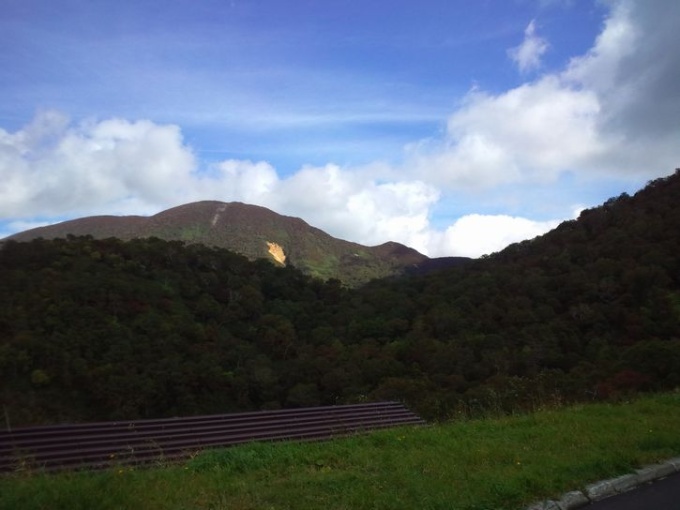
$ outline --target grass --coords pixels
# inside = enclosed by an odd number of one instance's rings
[[[480,510],[520,509],[537,500],[550,498],[600,479],[624,474],[637,467],[680,455],[680,393],[640,398],[624,404],[592,404],[539,412],[531,414],[413,428],[400,428],[321,443],[257,443],[234,448],[204,452],[187,463],[146,469],[119,468],[104,472],[49,475],[18,473],[0,478],[0,508],[5,509],[301,509],[447,509]]]

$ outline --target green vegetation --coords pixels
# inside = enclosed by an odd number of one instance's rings
[[[322,443],[256,443],[228,449],[205,452],[184,464],[146,469],[122,468],[104,472],[49,475],[19,472],[0,479],[0,508],[7,509],[192,509],[409,509],[506,510],[523,508],[537,500],[549,498],[598,480],[624,474],[636,468],[680,455],[680,393],[644,397],[625,404],[593,404],[539,411],[533,414],[464,421],[417,428],[401,428]]]
[[[331,254],[329,254],[317,259],[312,259],[308,260],[305,266],[300,268],[305,272],[316,278],[323,280],[327,280],[337,274],[339,263],[337,257]]]
[[[197,225],[184,228],[177,234],[177,237],[188,242],[194,242],[201,239],[207,235],[208,230],[207,226],[202,226]]]
[[[254,260],[260,258],[271,259],[266,242],[278,243],[283,249],[289,263],[311,276],[324,279],[337,278],[352,288],[376,279],[402,273],[405,267],[429,260],[424,255],[397,243],[389,243],[376,247],[367,247],[335,238],[297,218],[283,216],[263,207],[233,202],[201,201],[172,208],[150,217],[118,217],[112,216],[83,218],[29,230],[10,237],[17,241],[31,241],[37,238],[51,239],[87,235],[99,240],[113,237],[123,240],[154,237],[168,241],[178,241],[228,249]],[[361,253],[361,257],[355,257],[355,253]]]
[[[671,177],[654,181],[633,197],[622,195],[537,239],[511,246],[500,253],[463,266],[419,276],[377,280],[357,289],[347,289],[337,280],[316,280],[292,267],[276,267],[265,260],[252,261],[226,250],[153,238],[128,241],[85,237],[5,243],[0,254],[0,399],[11,425],[146,418],[347,403],[369,400],[401,400],[428,420],[482,414],[489,409],[508,412],[532,410],[546,402],[567,403],[621,398],[641,392],[659,392],[680,386],[680,172]]]

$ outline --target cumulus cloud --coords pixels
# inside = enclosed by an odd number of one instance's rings
[[[516,63],[520,71],[524,73],[538,69],[541,65],[541,59],[543,55],[549,48],[548,42],[543,38],[536,34],[536,23],[533,19],[526,28],[524,34],[524,41],[518,46],[507,51],[512,60]]]
[[[5,221],[5,232],[24,222],[42,221],[49,216],[81,216],[89,214],[150,214],[174,205],[202,199],[235,200],[266,206],[280,213],[300,217],[335,236],[365,244],[377,244],[390,240],[402,242],[430,255],[478,255],[498,251],[507,244],[538,235],[557,225],[558,221],[534,221],[521,214],[468,214],[435,229],[431,215],[442,195],[496,191],[501,186],[522,190],[526,199],[536,187],[556,182],[567,173],[583,181],[594,177],[618,179],[652,178],[672,172],[680,157],[680,93],[680,53],[673,51],[680,43],[680,34],[672,20],[680,18],[680,5],[662,0],[609,0],[609,13],[598,37],[588,52],[571,60],[560,72],[548,73],[502,93],[493,94],[480,89],[471,89],[448,119],[444,135],[438,140],[413,145],[399,167],[377,164],[362,168],[348,168],[335,165],[305,166],[284,177],[271,164],[261,161],[226,160],[204,168],[183,139],[180,127],[143,120],[106,119],[73,123],[60,113],[42,112],[28,125],[11,133],[0,128],[0,215]],[[509,52],[522,71],[535,70],[548,47],[530,22],[523,43]]]
[[[485,188],[513,182],[552,180],[565,169],[582,167],[605,149],[596,132],[600,107],[597,97],[590,91],[564,87],[560,79],[554,76],[547,76],[537,81],[495,96],[479,91],[471,92],[459,110],[449,118],[446,141],[439,147],[416,156],[417,171],[428,175],[431,180],[452,188],[463,187]]]
[[[13,134],[0,129],[0,175],[3,185],[0,189],[0,215],[6,218],[18,218],[37,214],[44,216],[83,212],[97,209],[102,212],[119,210],[121,204],[132,205],[145,209],[182,197],[195,164],[193,153],[183,142],[179,128],[171,125],[158,125],[148,121],[133,122],[115,119],[72,126],[63,115],[53,112],[39,113],[31,124]]]
[[[459,107],[449,118],[446,136],[441,143],[420,147],[412,153],[412,165],[419,174],[428,176],[429,181],[448,188],[489,188],[503,184],[555,181],[563,172],[572,172],[583,177],[596,175],[623,178],[653,177],[670,173],[677,164],[680,151],[677,141],[680,137],[680,93],[680,53],[670,50],[680,44],[680,32],[671,20],[680,18],[680,4],[671,6],[662,0],[639,1],[627,0],[612,0],[610,13],[592,48],[584,55],[574,58],[561,72],[551,73],[495,96],[476,88],[469,92]],[[521,67],[531,66],[544,50],[540,45],[526,42],[537,38],[533,22],[527,29],[525,43],[510,52]]]
[[[543,233],[558,222],[535,222],[524,218],[495,215],[467,215],[442,231],[432,226],[431,211],[440,199],[439,189],[423,180],[385,179],[396,171],[382,164],[362,168],[345,168],[331,164],[320,167],[305,166],[284,179],[270,163],[241,160],[225,160],[201,172],[190,148],[185,144],[178,127],[143,121],[131,122],[118,119],[91,121],[72,126],[63,116],[48,112],[38,115],[31,124],[14,133],[0,132],[0,176],[7,185],[2,187],[1,214],[11,220],[2,227],[6,234],[44,224],[40,219],[50,215],[129,214],[152,214],[164,208],[194,200],[212,199],[243,202],[265,206],[283,214],[301,217],[335,236],[369,245],[376,245],[390,240],[401,242],[431,256],[457,255],[474,257],[500,250],[507,244]]]
[[[320,223],[346,239],[361,239],[363,244],[376,244],[398,239],[416,248],[422,247],[421,237],[429,227],[429,209],[440,198],[437,190],[421,181],[396,181],[381,182],[365,172],[348,169],[344,170],[334,165],[328,165],[321,168],[305,168],[286,181],[281,188],[281,208],[303,217],[318,218]]]
[[[378,244],[393,239],[425,250],[429,226],[429,209],[440,197],[435,188],[417,180],[385,180],[377,177],[379,165],[360,169],[349,169],[330,164],[322,167],[306,166],[283,179],[270,163],[241,160],[224,160],[207,169],[201,169],[190,147],[186,145],[177,126],[156,124],[147,120],[133,122],[117,119],[84,122],[74,126],[63,116],[54,112],[44,112],[36,116],[32,123],[14,133],[0,130],[0,178],[4,184],[0,190],[0,215],[6,219],[4,231],[21,230],[22,225],[36,226],[26,218],[99,214],[150,214],[171,206],[195,200],[212,199],[244,202],[268,207],[280,213],[302,217],[334,235],[366,244]]]
[[[460,256],[475,257],[496,252],[512,243],[532,238],[545,233],[557,226],[561,221],[550,221],[542,222],[534,221],[524,218],[505,215],[488,215],[470,214],[462,217],[441,233],[433,233],[430,243],[430,252],[440,254],[451,254]]]
[[[573,60],[565,73],[565,77],[597,93],[603,106],[603,128],[631,138],[641,137],[649,140],[672,133],[676,137],[679,129],[677,120],[680,115],[680,95],[677,90],[680,83],[680,54],[674,50],[680,43],[680,34],[677,29],[677,21],[680,17],[680,3],[661,0],[636,1],[628,0],[611,2],[612,11],[592,49],[584,55]]]
[[[433,228],[430,220],[431,210],[440,198],[439,190],[421,180],[385,180],[377,177],[393,170],[379,165],[362,169],[349,169],[330,164],[320,167],[307,166],[283,179],[270,163],[235,160],[220,161],[207,172],[198,172],[196,160],[177,127],[143,121],[131,122],[118,119],[86,122],[73,127],[65,117],[52,112],[37,115],[32,123],[15,133],[0,132],[0,176],[6,184],[2,189],[1,215],[15,220],[3,226],[7,234],[45,224],[42,220],[30,221],[22,218],[68,215],[115,213],[120,214],[151,214],[167,207],[192,200],[211,199],[238,201],[266,206],[280,213],[302,217],[335,236],[371,245],[393,240],[404,243],[432,256],[449,255],[476,256],[501,249],[504,244],[543,232],[540,227],[520,218],[473,216],[462,218],[444,232]]]
[[[219,163],[216,167],[217,172],[209,178],[203,179],[197,187],[198,197],[213,194],[217,195],[228,201],[237,200],[252,204],[265,206],[275,192],[279,184],[279,178],[275,169],[269,164],[265,162],[256,162],[240,160],[229,160]]]

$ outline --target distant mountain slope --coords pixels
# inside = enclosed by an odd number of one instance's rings
[[[633,196],[622,194],[535,239],[513,245],[496,254],[467,263],[463,268],[434,269],[438,262],[420,263],[432,270],[427,275],[379,279],[354,289],[344,288],[338,280],[316,281],[295,268],[254,261],[228,250],[155,238],[126,241],[85,237],[5,243],[0,252],[0,396],[8,425],[149,418],[386,400],[402,400],[422,416],[446,418],[518,411],[594,399],[623,398],[640,391],[667,391],[680,386],[680,182],[680,173],[653,181]],[[187,208],[178,208],[147,221],[176,227]],[[244,226],[233,235],[245,240],[258,236],[270,217],[265,209],[249,237]],[[374,248],[387,258],[412,254],[407,248],[390,243]],[[201,225],[211,225],[217,209],[208,207]],[[294,221],[300,230],[306,230],[304,222]]]
[[[115,237],[126,241],[135,238],[157,237],[166,240],[177,240],[225,248],[244,255],[250,259],[267,258],[283,265],[290,264],[309,274],[323,279],[336,278],[351,286],[361,284],[375,278],[381,278],[402,273],[405,268],[417,269],[421,263],[425,271],[429,259],[415,250],[392,241],[373,248],[335,238],[297,218],[280,215],[266,208],[236,202],[202,201],[172,208],[150,217],[132,216],[96,216],[72,220],[15,234],[9,238],[19,241],[27,241],[40,237],[48,239],[70,236],[90,235],[97,239]]]

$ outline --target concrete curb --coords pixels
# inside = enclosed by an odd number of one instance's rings
[[[571,491],[564,494],[559,500],[546,500],[529,506],[526,510],[574,510],[585,506],[593,502],[628,491],[650,482],[663,478],[680,471],[680,456],[661,463],[652,465],[636,470],[634,474],[627,474],[619,477],[590,484],[582,491]]]

